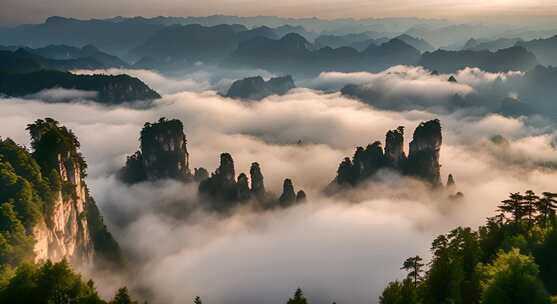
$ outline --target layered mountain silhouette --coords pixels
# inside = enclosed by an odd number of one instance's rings
[[[80,48],[64,45],[50,45],[45,47],[33,49],[31,48],[25,48],[25,50],[33,54],[41,56],[48,59],[61,60],[69,60],[86,59],[88,58],[96,61],[100,64],[99,68],[125,68],[130,65],[118,57],[107,53],[100,50],[93,45],[89,44]]]
[[[372,44],[379,45],[386,42],[391,39],[384,37],[379,38],[375,38],[375,33],[365,32],[361,33],[352,33],[340,35],[327,34],[321,35],[316,38],[314,42],[315,47],[318,48],[330,47],[331,48],[350,47],[355,49],[361,52]]]
[[[469,51],[471,50],[456,51],[436,50],[438,51],[424,53],[419,63],[423,67],[443,73],[452,73],[458,70],[468,67],[477,67],[485,71],[494,72],[521,71],[527,71],[535,67],[538,63],[536,57],[533,53],[522,47],[510,47],[512,48],[502,49],[495,52],[485,51]]]
[[[117,54],[124,54],[132,48],[137,46],[148,37],[164,27],[165,25],[142,17],[99,20],[100,19],[81,20],[56,16],[48,18],[44,23],[33,25],[22,25],[14,28],[4,29],[1,33],[0,44],[23,45],[35,48],[51,45],[67,45],[77,47],[82,47],[91,44],[109,52]]]
[[[92,46],[88,46],[81,48],[76,48],[65,46],[51,46],[39,49],[23,48],[19,48],[14,51],[4,50],[0,50],[0,58],[2,61],[0,64],[0,71],[9,72],[14,72],[29,71],[26,67],[30,62],[34,62],[35,70],[39,68],[53,70],[67,71],[77,69],[92,69],[119,68],[128,67],[127,63],[116,57],[100,51]],[[12,64],[19,61],[24,66],[20,67],[16,64]]]
[[[235,66],[245,66],[255,68],[260,68],[279,73],[289,74],[314,75],[323,71],[352,71],[357,70],[378,71],[397,64],[414,64],[418,62],[421,53],[411,46],[400,40],[394,39],[377,46],[373,44],[361,52],[349,47],[334,48],[328,47],[318,49],[303,37],[297,34],[289,34],[277,40],[263,37],[258,37],[241,43],[236,51],[227,60],[225,64]]]
[[[394,39],[398,39],[415,48],[421,52],[431,51],[435,49],[435,47],[425,40],[421,38],[416,38],[407,34],[403,34],[396,37]]]
[[[481,50],[496,51],[502,49],[509,48],[515,46],[519,42],[524,41],[519,38],[501,38],[493,40],[485,39],[476,39],[470,38],[466,43],[462,49],[462,50],[483,51]]]
[[[176,62],[182,61],[192,64],[199,61],[204,62],[215,62],[221,60],[236,49],[241,38],[238,33],[247,31],[246,27],[239,25],[221,25],[210,27],[194,24],[192,25],[178,25],[166,27],[162,29],[150,37],[142,44],[130,52],[133,57],[138,58],[148,57],[157,59],[161,61]]]
[[[537,39],[529,41],[520,41],[515,44],[518,46],[523,47],[535,54],[541,64],[551,66],[557,66],[557,35],[556,35],[546,39]]]

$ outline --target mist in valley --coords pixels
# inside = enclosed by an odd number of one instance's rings
[[[128,258],[128,272],[116,274],[101,273],[85,269],[87,275],[93,277],[101,293],[109,297],[119,286],[127,285],[133,293],[154,303],[180,303],[199,295],[209,303],[282,303],[299,286],[312,302],[365,303],[376,301],[387,282],[404,276],[399,266],[405,258],[415,255],[429,256],[429,243],[435,236],[458,226],[476,227],[495,212],[497,204],[511,192],[529,189],[542,192],[552,188],[557,180],[556,132],[552,122],[536,116],[511,116],[473,108],[465,108],[448,111],[440,108],[455,94],[485,96],[486,89],[497,79],[507,81],[522,77],[521,73],[495,74],[469,69],[456,73],[459,83],[446,82],[447,75],[432,76],[420,68],[400,66],[383,73],[324,73],[315,78],[301,81],[302,86],[282,96],[272,96],[253,103],[219,96],[238,75],[192,74],[174,80],[149,70],[78,71],[83,74],[127,72],[142,79],[163,97],[141,107],[128,104],[107,106],[89,101],[90,93],[62,90],[44,92],[23,98],[1,98],[0,103],[0,128],[4,136],[29,146],[25,126],[38,118],[53,117],[75,132],[81,143],[81,150],[88,163],[88,184],[108,226]],[[211,173],[217,168],[220,152],[232,154],[237,174],[248,171],[252,162],[260,163],[267,189],[275,193],[281,193],[283,178],[291,178],[296,189],[304,189],[309,201],[286,209],[255,211],[248,207],[240,207],[225,215],[207,210],[197,192],[197,184],[168,180],[127,185],[117,178],[117,171],[125,165],[126,157],[137,151],[139,133],[145,123],[157,121],[161,117],[182,120],[190,156],[190,169],[204,167]],[[438,118],[442,123],[441,176],[445,184],[449,173],[455,177],[457,190],[465,194],[461,200],[450,200],[445,191],[434,191],[421,181],[388,171],[382,172],[379,179],[331,196],[323,191],[334,178],[340,162],[357,148],[379,140],[384,143],[386,131],[406,126],[405,147],[406,152],[413,131],[421,122]],[[403,100],[415,107],[377,107],[337,92],[346,84],[362,84],[378,92],[384,101]],[[508,145],[502,146],[492,139],[496,136],[504,137]],[[56,103],[57,99],[69,100],[73,103]]]

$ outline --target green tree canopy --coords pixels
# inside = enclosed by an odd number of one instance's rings
[[[135,304],[138,302],[133,301],[129,295],[128,290],[126,287],[121,287],[117,292],[112,301],[110,301],[110,304]]]
[[[542,282],[538,277],[539,271],[538,265],[535,263],[534,258],[530,256],[522,255],[518,249],[514,249],[507,253],[500,252],[495,260],[492,264],[485,265],[481,264],[478,266],[481,277],[482,297],[482,303],[495,304],[522,304],[526,303],[533,304],[551,304],[551,299]]]
[[[65,260],[58,263],[47,262],[40,266],[36,266],[29,264],[24,264],[18,268],[15,275],[4,288],[0,290],[0,303],[53,304],[81,303],[92,304],[105,304],[99,297],[92,281],[84,282],[80,276],[71,270],[69,265]]]

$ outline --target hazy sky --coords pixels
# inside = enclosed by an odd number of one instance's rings
[[[2,0],[0,4],[0,24],[37,23],[52,15],[56,15],[81,18],[95,18],[110,17],[119,15],[128,16],[140,15],[145,16],[169,15],[176,16],[193,16],[219,14],[230,14],[247,16],[258,15],[277,15],[281,16],[334,18],[345,17],[363,18],[374,17],[399,17],[408,16],[459,19],[495,17],[502,18],[516,16],[557,16],[557,0],[551,0],[307,0],[303,1],[295,0],[207,0],[199,1],[177,0]]]

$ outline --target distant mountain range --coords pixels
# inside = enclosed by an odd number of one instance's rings
[[[541,64],[546,65],[557,66],[557,35],[556,35],[546,39],[537,39],[529,41],[519,41],[516,45],[526,48],[535,54]]]
[[[0,70],[10,72],[10,69],[16,71],[23,68],[16,65],[7,70],[8,63],[14,60],[31,61],[45,69],[58,70],[85,69],[123,68],[129,67],[129,65],[118,57],[102,52],[92,45],[88,45],[81,48],[72,47],[64,45],[53,45],[45,47],[34,49],[26,47],[8,46],[0,46],[0,57],[6,62],[0,63]]]
[[[452,73],[467,67],[477,67],[485,71],[494,72],[519,71],[528,71],[535,67],[538,63],[536,57],[533,53],[522,47],[510,47],[512,48],[502,49],[495,52],[491,52],[486,50],[482,51],[472,51],[468,50],[458,51],[451,51],[439,50],[432,52],[425,52],[418,64],[430,70],[445,73]]]
[[[379,71],[393,65],[402,64],[414,64],[418,62],[420,55],[419,51],[406,43],[398,39],[393,39],[378,46],[371,43],[365,50],[360,52],[353,48],[347,47],[334,48],[326,47],[318,49],[308,41],[298,34],[289,34],[277,40],[263,37],[258,37],[241,43],[236,51],[223,63],[228,66],[242,66],[265,69],[271,71],[286,74],[291,73],[303,75],[314,75],[324,71],[352,71],[356,70]]]
[[[478,39],[478,40],[471,38],[466,43],[462,49],[463,50],[481,51],[482,50],[496,51],[502,49],[508,48],[514,46],[519,42],[524,41],[519,38],[501,38],[493,40],[485,39]]]
[[[557,37],[527,41],[524,37],[546,34],[552,31],[500,26],[487,26],[479,24],[452,24],[446,21],[407,18],[352,20],[322,20],[314,18],[298,19],[271,17],[242,17],[217,15],[204,17],[167,17],[145,18],[141,17],[82,20],[60,17],[51,17],[41,24],[19,26],[12,28],[0,28],[0,44],[7,45],[6,49],[14,51],[21,46],[28,52],[49,59],[40,63],[53,69],[120,67],[148,68],[168,72],[194,67],[199,63],[237,67],[239,63],[249,67],[269,68],[271,72],[313,75],[318,72],[335,70],[344,71],[376,71],[392,65],[426,63],[430,66],[436,65],[428,61],[428,57],[457,62],[450,65],[472,64],[479,67],[489,66],[493,71],[509,67],[531,67],[525,54],[515,50],[513,54],[518,56],[516,65],[509,62],[487,64],[495,58],[486,53],[470,53],[479,58],[465,60],[466,53],[451,53],[455,58],[448,60],[441,51],[435,53],[435,49],[451,45],[452,50],[495,52],[515,46],[521,46],[534,54],[541,65],[557,65]],[[267,43],[282,50],[288,50],[290,58],[262,45]],[[292,45],[297,43],[288,40],[299,40],[305,48],[292,53]],[[291,72],[285,65],[294,64],[297,71]],[[420,59],[416,53],[427,53]],[[261,56],[269,56],[266,63]],[[393,43],[393,38],[404,43]],[[449,63],[437,63],[442,66]]]
[[[214,26],[224,24],[240,24],[250,28],[265,26],[277,28],[280,36],[294,32],[302,35],[307,39],[312,41],[321,33],[342,34],[360,31],[371,31],[381,33],[401,33],[414,26],[439,26],[448,25],[447,21],[412,18],[390,18],[357,20],[353,19],[325,20],[314,18],[285,18],[269,16],[246,17],[215,15],[203,17],[157,17],[153,18],[133,17],[129,18],[121,17],[106,19],[99,19],[81,20],[56,16],[50,17],[42,24],[23,25],[13,28],[0,29],[0,44],[25,45],[32,47],[41,47],[51,44],[64,44],[81,47],[87,44],[93,44],[112,53],[121,55],[142,44],[150,36],[164,27],[172,25],[178,25],[199,24],[205,26]]]

